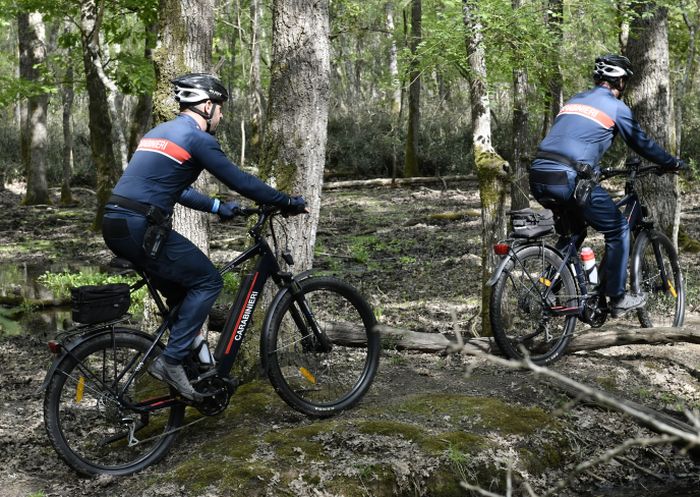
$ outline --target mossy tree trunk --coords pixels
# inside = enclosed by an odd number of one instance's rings
[[[144,134],[146,133],[151,125],[153,116],[153,96],[150,92],[139,95],[137,103],[132,113],[129,126],[129,131],[127,146],[127,157],[131,158]],[[146,26],[145,35],[144,57],[149,60],[153,61],[153,50],[158,29],[158,25],[154,22]]]
[[[252,37],[250,48],[251,54],[250,81],[250,86],[249,90],[251,109],[251,135],[250,139],[251,149],[251,155],[254,157],[259,157],[259,150],[262,142],[264,117],[263,96],[263,91],[261,79],[261,47],[263,30],[262,27],[262,10],[261,0],[251,0],[250,7],[250,30]]]
[[[636,17],[632,20],[626,54],[633,63],[635,75],[631,78],[627,92],[628,98],[635,116],[646,133],[660,145],[673,153],[672,148],[675,144],[670,76],[668,34],[668,10],[652,2],[635,5]],[[646,177],[640,182],[643,197],[651,209],[654,218],[662,230],[668,233],[676,246],[680,219],[679,190],[677,177],[673,175],[666,175],[659,177]]]
[[[190,72],[210,72],[212,65],[212,53],[215,3],[213,0],[160,0],[160,22],[157,45],[153,53],[153,57],[156,73],[157,85],[153,105],[153,119],[157,125],[175,117],[178,109],[172,93],[172,87],[170,80],[177,76]],[[208,214],[176,205],[173,220],[173,228],[198,246],[204,253],[208,255],[209,237]],[[208,176],[204,172],[193,186],[200,191],[207,191],[209,183]]]
[[[260,167],[261,175],[266,179],[273,179],[277,188],[292,194],[302,194],[306,200],[309,214],[290,219],[288,223],[288,246],[295,260],[294,272],[310,268],[313,262],[313,251],[318,223],[325,156],[330,86],[329,0],[275,0],[273,4],[272,63],[267,115]]]
[[[418,153],[420,126],[420,103],[421,83],[420,72],[418,68],[417,51],[419,45],[421,41],[422,7],[422,0],[412,0],[411,5],[411,27],[410,46],[412,55],[408,97],[408,124],[405,147],[404,172],[404,177],[413,177],[419,175]]]
[[[121,172],[122,166],[117,159],[113,137],[113,126],[112,115],[109,111],[108,94],[104,79],[99,75],[103,70],[100,51],[99,38],[101,15],[96,0],[86,0],[81,3],[81,14],[80,25],[84,67],[86,78],[86,85],[89,98],[89,124],[91,153],[96,172],[97,194],[97,211],[93,228],[97,230],[101,225],[105,204]]]
[[[528,76],[527,69],[521,66],[515,66],[513,70],[513,124],[512,146],[513,154],[511,163],[513,172],[511,184],[511,208],[515,210],[529,207],[529,185],[527,171],[527,163],[524,157],[528,153],[529,135],[529,121],[527,92],[528,84]],[[512,7],[516,12],[523,7],[524,0],[512,0]]]
[[[482,223],[482,305],[481,312],[483,335],[491,335],[488,311],[491,289],[485,284],[497,264],[497,259],[492,250],[492,245],[505,236],[505,202],[507,190],[506,185],[507,177],[505,173],[508,164],[492,147],[490,115],[490,103],[487,88],[487,74],[482,29],[476,0],[463,0],[463,17],[466,30],[466,48],[470,70],[468,74],[471,98],[471,113],[474,160],[479,183]]]
[[[22,202],[26,205],[49,204],[48,184],[46,174],[47,168],[46,158],[48,145],[47,117],[48,101],[48,95],[42,92],[38,92],[28,98],[26,119],[21,130],[24,147],[22,158],[26,176],[26,195]],[[42,14],[37,12],[29,13],[23,12],[18,15],[18,32],[20,59],[20,75],[24,80],[40,85],[42,79],[41,68],[46,59],[46,41],[45,28]]]

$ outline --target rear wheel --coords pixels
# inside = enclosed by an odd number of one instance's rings
[[[288,290],[270,313],[264,328],[261,353],[271,382],[280,396],[293,408],[308,415],[320,417],[332,415],[356,404],[368,390],[376,374],[380,352],[379,334],[375,329],[376,322],[371,307],[353,287],[339,280],[329,277],[312,277],[299,282],[300,292],[294,297]]]
[[[561,313],[563,309],[569,308],[573,311],[578,305],[576,286],[570,271],[566,269],[562,272],[558,280],[552,281],[562,263],[561,257],[554,251],[546,247],[532,245],[519,250],[516,256],[507,265],[493,287],[490,302],[490,319],[493,336],[501,351],[509,358],[523,358],[526,354],[534,363],[542,365],[551,363],[561,357],[571,339],[577,319],[575,314],[565,315]]]
[[[169,407],[148,413],[140,413],[128,408],[118,398],[118,392],[123,389],[140,361],[152,343],[149,338],[127,329],[117,329],[113,333],[107,332],[97,335],[78,345],[61,360],[47,387],[44,403],[45,426],[51,443],[66,463],[79,473],[90,476],[99,474],[126,475],[139,471],[161,459],[174,441],[176,434],[171,432],[182,423],[184,408],[183,404],[173,404]],[[135,376],[123,395],[133,404],[160,398],[170,398],[170,387],[145,373],[150,361]],[[157,346],[151,355],[154,359],[163,349]]]
[[[644,231],[638,238],[635,244],[630,284],[634,292],[645,292],[647,297],[646,305],[637,311],[637,315],[642,327],[677,327],[682,325],[684,320],[685,304],[684,284],[677,254],[670,239],[664,234],[656,231]]]

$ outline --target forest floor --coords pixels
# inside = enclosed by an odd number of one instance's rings
[[[482,357],[412,353],[384,350],[375,383],[359,406],[332,419],[310,420],[286,407],[264,379],[240,386],[226,412],[183,431],[165,460],[132,477],[87,479],[76,476],[54,453],[44,431],[40,386],[52,358],[45,347],[46,338],[30,333],[0,338],[0,497],[149,496],[439,496],[470,495],[458,483],[463,480],[505,495],[506,472],[511,469],[517,496],[524,479],[541,495],[580,464],[630,439],[654,436],[621,414],[575,400],[531,372],[503,368]],[[479,303],[480,239],[477,196],[472,183],[434,187],[339,190],[324,193],[316,254],[316,266],[333,271],[357,286],[372,304],[381,323],[416,331],[453,334],[456,328],[466,334],[474,330]],[[551,368],[593,387],[680,417],[683,409],[700,409],[700,345],[682,344],[620,347],[567,355]],[[65,263],[104,264],[111,258],[100,237],[89,230],[93,215],[90,195],[82,191],[79,207],[20,207],[17,192],[0,192],[0,263]],[[700,496],[698,467],[684,451],[665,445],[633,448],[576,476],[557,496]],[[221,262],[232,251],[243,248],[244,229],[213,222],[212,259]],[[688,285],[688,314],[699,314],[700,257],[696,254],[681,255]],[[693,238],[700,238],[700,195],[689,191],[685,196],[682,221]],[[602,239],[592,236],[593,248],[601,254]]]

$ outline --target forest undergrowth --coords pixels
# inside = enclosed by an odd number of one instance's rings
[[[310,420],[286,407],[263,378],[240,387],[226,412],[186,429],[164,461],[133,477],[85,479],[77,477],[56,457],[43,430],[41,383],[51,358],[45,346],[46,336],[27,334],[0,338],[0,497],[55,496],[309,496],[470,495],[459,483],[464,481],[503,495],[510,472],[518,496],[524,480],[538,493],[544,493],[582,461],[589,460],[631,438],[649,437],[653,434],[622,415],[572,398],[528,371],[504,369],[484,358],[461,355],[430,355],[385,349],[374,385],[360,406],[333,419]],[[471,183],[440,188],[336,190],[324,193],[315,266],[346,278],[365,294],[382,324],[417,331],[467,335],[478,332],[480,244],[478,198]],[[630,399],[669,414],[700,407],[700,345],[677,344],[664,346],[627,346],[565,356],[552,369],[621,398]],[[72,262],[103,265],[111,258],[98,235],[87,231],[92,218],[91,196],[83,192],[79,207],[19,207],[16,192],[0,193],[2,207],[0,264]],[[686,496],[697,495],[698,471],[692,459],[674,446],[635,447],[577,476],[560,496]],[[220,262],[243,247],[245,233],[241,226],[213,223],[212,258]],[[698,314],[698,254],[683,254],[690,313]],[[682,220],[692,238],[700,238],[700,198],[694,193],[686,195]],[[600,237],[591,237],[597,253],[602,248]]]

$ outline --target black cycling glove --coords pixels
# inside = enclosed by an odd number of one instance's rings
[[[222,220],[228,220],[232,218],[237,215],[240,209],[240,205],[234,201],[228,201],[230,202],[221,203],[218,208],[217,213]]]
[[[281,208],[283,215],[288,216],[301,214],[306,212],[306,204],[304,198],[300,196],[289,197],[288,205]]]

